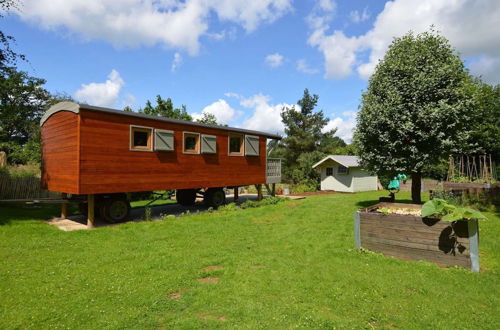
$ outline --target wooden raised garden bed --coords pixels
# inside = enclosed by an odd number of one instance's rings
[[[355,213],[354,223],[356,247],[361,247],[390,256],[406,260],[415,261],[421,260],[431,262],[443,267],[458,266],[469,268],[473,271],[479,272],[478,241],[478,225],[476,220],[451,222],[442,221],[436,218],[424,218],[420,216],[421,205],[415,204],[389,203],[379,203]]]

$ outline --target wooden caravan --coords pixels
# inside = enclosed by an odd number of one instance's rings
[[[206,203],[216,206],[224,202],[223,188],[247,185],[279,182],[281,176],[280,161],[275,159],[267,159],[267,138],[280,139],[280,135],[268,134],[263,132],[184,121],[68,102],[61,102],[51,107],[41,119],[42,148],[42,185],[48,190],[77,195],[96,195],[96,209],[102,209],[103,200],[121,200],[122,208],[128,205],[124,197],[126,192],[162,190],[177,190],[177,199],[182,204],[193,204],[198,192],[204,192]]]

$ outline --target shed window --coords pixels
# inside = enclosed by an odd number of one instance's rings
[[[133,126],[131,126],[130,141],[130,146],[131,150],[150,151],[152,150],[152,128]]]
[[[242,135],[234,134],[229,134],[229,155],[234,156],[243,156],[244,148],[243,141],[243,137]]]
[[[173,151],[174,149],[174,132],[169,130],[165,130],[155,129],[155,138],[154,149],[157,151]]]
[[[331,167],[327,167],[326,170],[326,176],[333,176],[333,168]]]
[[[250,156],[259,156],[259,137],[257,136],[246,135],[245,138],[245,155]]]
[[[348,174],[348,172],[349,172],[347,167],[340,165],[338,167],[338,174]]]
[[[200,137],[202,137],[201,146],[201,153],[211,154],[215,154],[217,151],[216,136],[210,135],[204,135],[204,134]]]
[[[200,137],[199,133],[196,133],[184,132],[184,136],[183,141],[184,139],[183,149],[184,153],[188,153],[199,154],[200,152]]]

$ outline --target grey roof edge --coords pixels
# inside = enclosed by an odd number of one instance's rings
[[[337,158],[334,157],[337,156],[348,156],[346,155],[329,155],[327,156],[312,166],[312,168],[315,168],[323,163],[329,159],[334,161],[338,163],[343,166],[350,168],[355,167],[360,167],[360,165],[359,164],[355,166],[349,165],[346,163],[344,163]],[[351,156],[354,157],[358,157],[356,156]]]
[[[81,109],[85,110],[102,112],[119,115],[164,122],[187,125],[190,126],[218,129],[233,132],[265,136],[268,138],[277,139],[282,139],[282,136],[277,134],[272,134],[264,132],[239,128],[224,126],[206,124],[170,118],[161,117],[114,109],[102,107],[93,106],[85,104],[80,104],[72,102],[60,102],[50,107],[41,118],[40,122],[40,126],[42,126],[50,116],[60,111],[70,111],[78,114]]]
[[[40,121],[40,126],[44,126],[42,125],[47,121],[49,117],[56,113],[60,111],[69,111],[78,114],[80,111],[80,105],[76,103],[72,102],[64,101],[66,102],[60,102],[52,106],[45,112]]]

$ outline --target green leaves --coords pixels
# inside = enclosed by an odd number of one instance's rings
[[[468,220],[473,219],[486,219],[486,217],[478,211],[468,208],[462,208],[449,204],[443,199],[435,198],[425,203],[422,208],[421,216],[425,218],[431,216],[441,216],[441,220],[451,222],[460,220],[464,219]]]

